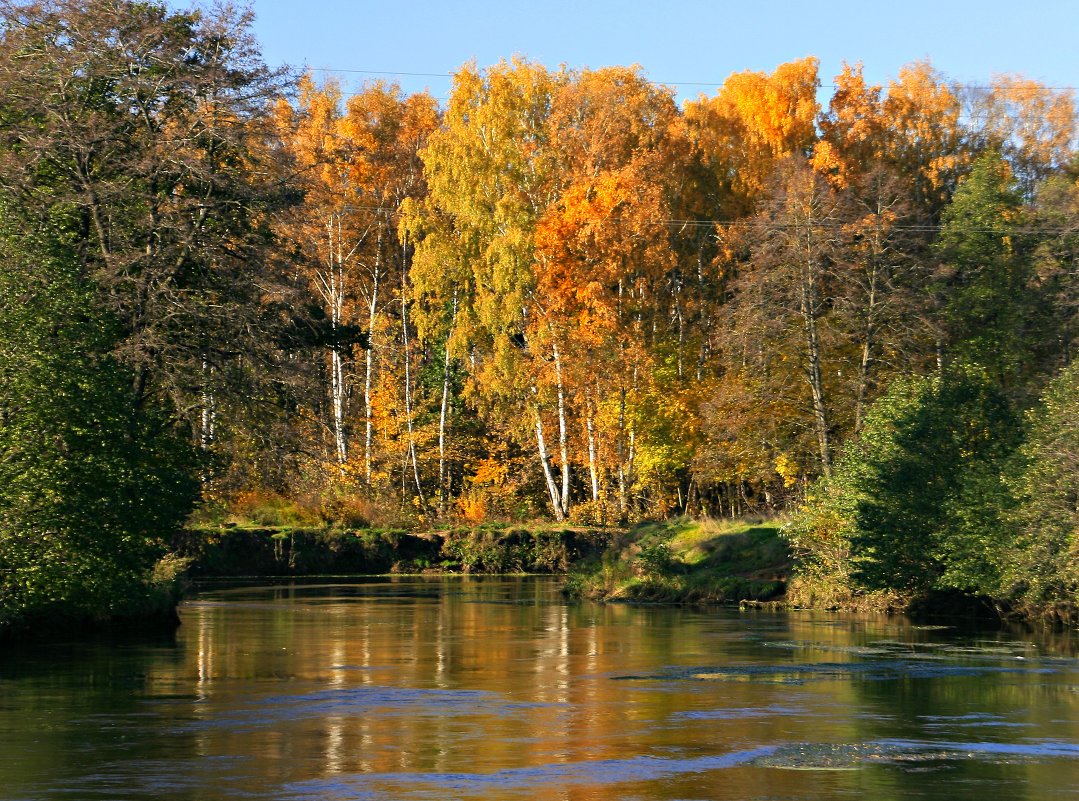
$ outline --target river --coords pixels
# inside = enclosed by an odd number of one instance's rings
[[[1079,666],[1072,639],[910,624],[904,620],[809,613],[748,612],[565,603],[553,578],[386,577],[204,586],[180,608],[184,623],[174,637],[157,640],[100,640],[5,648],[0,655],[0,799],[7,801],[150,799],[157,801],[328,801],[394,799],[683,799],[948,799],[1073,799],[1079,797]]]

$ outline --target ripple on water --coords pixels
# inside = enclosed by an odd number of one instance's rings
[[[803,708],[773,705],[764,707],[724,708],[704,710],[692,710],[675,713],[670,716],[671,721],[696,720],[738,720],[779,716],[805,716],[814,714]]]
[[[803,684],[808,681],[835,679],[857,679],[873,681],[884,681],[911,678],[939,678],[996,674],[1049,674],[1057,671],[1047,667],[1006,667],[983,665],[959,665],[913,660],[890,660],[850,663],[805,663],[782,665],[743,664],[739,665],[666,667],[653,672],[612,676],[617,681],[671,681],[756,682],[788,684]]]
[[[744,765],[768,756],[777,749],[774,745],[725,754],[684,758],[644,755],[620,759],[595,760],[514,768],[486,773],[380,773],[360,774],[297,783],[285,788],[278,801],[325,801],[406,798],[464,798],[498,793],[500,797],[533,796],[537,787],[597,786],[658,780],[686,774],[699,773]]]
[[[999,742],[963,742],[889,739],[864,743],[792,744],[781,746],[771,753],[754,759],[752,764],[759,767],[816,770],[847,770],[875,764],[924,767],[934,763],[941,765],[957,761],[989,761],[998,763],[1004,760],[1018,762],[1036,762],[1051,758],[1079,759],[1079,744],[1056,740],[1033,740],[1015,743]]]
[[[1000,715],[981,713],[971,713],[960,715],[919,715],[918,719],[922,721],[927,729],[977,728],[1029,728],[1035,725],[1030,722],[1011,721]]]
[[[740,767],[817,771],[856,770],[877,764],[913,771],[946,769],[956,761],[1015,762],[1036,762],[1048,759],[1079,759],[1079,744],[1055,740],[1033,740],[1017,743],[904,740],[895,739],[856,743],[813,744],[801,743],[759,747],[725,754],[684,758],[644,755],[628,758],[541,765],[481,773],[367,773],[301,782],[286,786],[275,801],[370,801],[399,798],[427,799],[487,797],[496,792],[500,798],[530,797],[540,787],[565,788],[587,786],[605,786],[667,779],[683,775]]]
[[[255,698],[248,706],[211,719],[191,722],[185,729],[247,729],[278,725],[287,721],[368,715],[375,711],[380,718],[399,717],[501,715],[515,714],[523,709],[562,706],[546,702],[511,702],[492,692],[477,690],[452,690],[382,686],[364,686]]]

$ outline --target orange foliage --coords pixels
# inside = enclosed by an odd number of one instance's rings
[[[808,155],[814,145],[819,105],[815,96],[819,86],[818,61],[814,56],[781,65],[771,74],[748,71],[731,75],[713,98],[702,98],[686,105],[686,117],[700,155],[710,164],[728,193],[725,212],[729,216],[743,216],[751,212],[755,203],[762,195],[777,164],[785,158],[797,154]]]
[[[956,92],[929,63],[922,61],[908,65],[901,69],[897,80],[889,82],[887,95],[882,104],[883,121],[888,133],[885,148],[885,157],[911,179],[914,202],[936,212],[945,202],[959,175],[970,159],[962,147],[962,132],[960,124],[961,105]]]
[[[830,176],[837,187],[842,188],[849,184],[853,173],[861,170],[881,156],[885,131],[880,101],[881,87],[867,86],[863,78],[861,63],[853,67],[845,63],[842,72],[834,79],[835,91],[831,99],[828,112],[820,117],[821,137],[814,150],[813,165],[819,171]]]

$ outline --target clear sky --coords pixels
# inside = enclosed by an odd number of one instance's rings
[[[650,79],[674,85],[681,99],[709,93],[733,71],[773,69],[777,64],[813,54],[821,59],[821,81],[827,85],[844,62],[863,62],[866,78],[883,83],[908,62],[927,58],[948,77],[964,83],[984,83],[998,73],[1019,73],[1054,86],[1079,86],[1079,0],[980,0],[833,1],[805,3],[765,0],[715,1],[551,0],[536,3],[462,0],[396,2],[356,0],[251,0],[257,18],[255,29],[268,64],[356,71],[336,73],[346,90],[358,88],[365,80],[380,78],[398,82],[407,93],[428,88],[437,97],[446,98],[450,85],[448,74],[473,57],[483,67],[518,53],[553,68],[563,63],[573,67],[640,64]]]

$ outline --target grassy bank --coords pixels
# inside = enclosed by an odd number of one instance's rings
[[[735,521],[679,520],[641,524],[615,537],[603,552],[574,566],[566,584],[570,596],[595,600],[682,603],[718,603],[735,604],[747,600],[756,601],[775,600],[783,595],[792,564],[788,542],[779,535],[779,522],[754,519]]]

